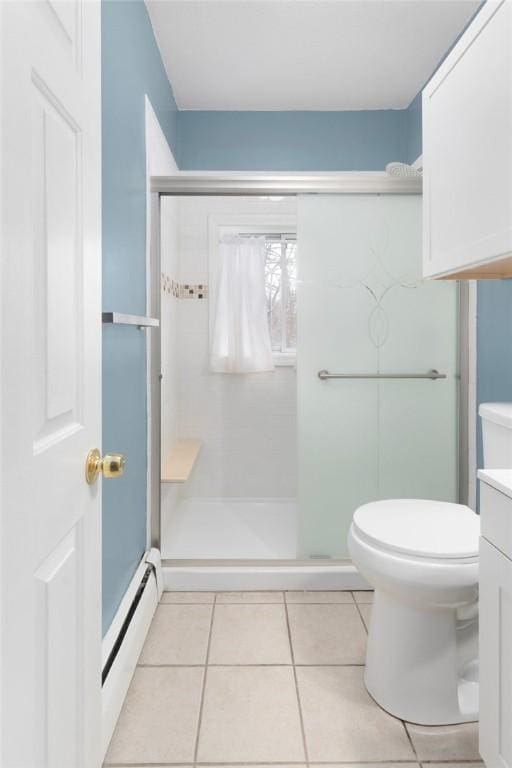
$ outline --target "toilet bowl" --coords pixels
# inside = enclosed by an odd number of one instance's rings
[[[397,717],[417,724],[438,725],[468,722],[478,720],[478,560],[479,518],[468,506],[436,501],[400,499],[374,502],[358,508],[354,514],[348,540],[351,557],[360,572],[375,590],[368,640],[365,681],[368,691],[380,706]]]

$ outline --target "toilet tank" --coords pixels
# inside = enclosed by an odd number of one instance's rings
[[[512,468],[512,403],[482,403],[479,408],[479,414],[482,420],[483,450],[484,468],[493,469]]]

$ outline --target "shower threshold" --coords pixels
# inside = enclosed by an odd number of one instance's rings
[[[236,561],[186,560],[167,560],[162,561],[163,582],[165,590],[190,591],[210,591],[321,590],[362,590],[370,588],[350,560],[304,560],[275,561],[241,560]]]
[[[185,591],[234,590],[307,590],[362,589],[369,588],[350,561],[325,558],[298,559],[298,506],[295,498],[229,498],[189,497],[180,500],[169,512],[162,527],[161,555],[165,588]]]

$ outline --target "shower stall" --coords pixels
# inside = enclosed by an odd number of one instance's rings
[[[211,179],[153,178],[152,271],[162,276],[153,292],[153,312],[161,318],[161,337],[153,336],[152,371],[153,454],[160,451],[162,471],[152,487],[152,540],[162,553],[166,584],[178,588],[326,588],[358,586],[358,577],[349,560],[346,541],[353,512],[361,504],[381,498],[425,498],[468,502],[467,414],[471,409],[467,392],[468,361],[461,354],[460,336],[467,333],[467,285],[421,279],[421,186],[417,179],[394,179],[378,174],[330,174],[320,180],[305,176],[242,179],[232,175],[221,183]],[[221,251],[226,238],[255,238],[265,246],[253,280],[254,291],[264,291],[273,365],[249,372],[219,372],[211,362],[215,324],[231,297],[222,287]],[[237,295],[247,290],[230,275],[230,291]],[[230,327],[252,320],[233,314]]]

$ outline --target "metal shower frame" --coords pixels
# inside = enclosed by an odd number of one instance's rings
[[[272,173],[257,173],[181,172],[171,176],[152,176],[150,182],[151,204],[150,264],[151,281],[148,314],[155,318],[161,318],[161,198],[167,196],[289,196],[325,194],[409,194],[422,195],[422,179],[393,178],[383,172]],[[459,437],[458,466],[459,502],[474,505],[476,462],[473,448],[476,418],[476,404],[474,386],[476,293],[474,284],[468,281],[460,281],[459,296],[459,364],[460,380],[458,410]],[[150,546],[161,549],[161,351],[161,330],[159,326],[151,329],[148,339],[150,364],[149,413],[151,425],[150,464],[151,501],[150,520]],[[318,561],[272,561],[274,565],[293,564],[340,564],[337,560]],[[255,566],[263,563],[251,561]],[[220,564],[227,561],[214,561]]]

